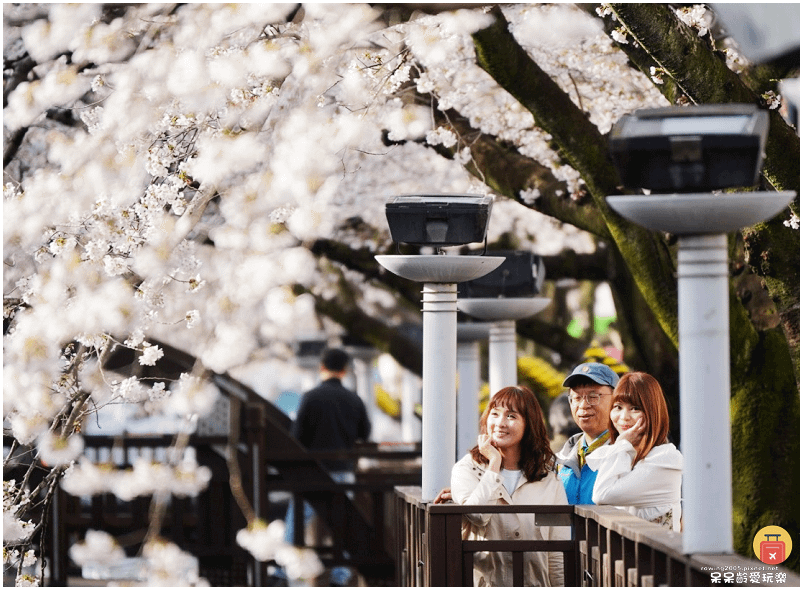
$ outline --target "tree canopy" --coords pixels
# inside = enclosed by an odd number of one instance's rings
[[[384,214],[386,198],[403,192],[495,194],[488,247],[529,249],[546,256],[550,290],[574,280],[609,283],[627,366],[652,373],[661,381],[677,411],[677,307],[674,236],[637,227],[610,210],[605,197],[624,192],[609,155],[607,133],[619,117],[638,108],[730,102],[756,103],[771,113],[761,190],[800,190],[800,137],[782,116],[777,81],[799,74],[788,65],[750,64],[704,6],[655,4],[541,5],[353,4],[4,4],[4,432],[19,445],[31,445],[52,470],[48,484],[87,482],[79,427],[96,408],[121,401],[189,420],[210,410],[215,393],[205,374],[231,371],[258,358],[291,358],[294,341],[310,332],[349,330],[418,373],[422,354],[404,326],[420,322],[420,288],[381,269],[373,256],[394,252]],[[734,460],[734,529],[737,551],[748,555],[755,531],[769,524],[800,530],[800,506],[792,500],[800,471],[800,197],[776,217],[731,235],[731,401]],[[104,370],[104,360],[118,346],[134,349],[141,367],[157,366],[164,351],[154,342],[165,342],[198,357],[196,370],[174,382],[118,379]],[[519,322],[518,333],[564,369],[575,363],[591,339],[569,335],[562,313]],[[4,512],[17,529],[16,536],[4,534],[4,546],[29,549],[36,524],[27,524],[26,492],[15,482],[4,486]],[[798,568],[797,551],[786,565]]]

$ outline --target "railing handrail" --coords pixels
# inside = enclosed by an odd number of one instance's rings
[[[531,505],[479,505],[435,504],[422,501],[419,486],[402,486],[394,489],[399,503],[408,505],[406,512],[398,506],[398,513],[410,520],[410,530],[398,548],[398,560],[406,559],[399,569],[398,585],[431,585],[432,579],[443,585],[452,575],[459,576],[458,567],[440,565],[457,562],[464,563],[464,555],[478,551],[562,551],[565,556],[565,574],[573,572],[578,576],[574,583],[605,586],[645,585],[693,586],[722,582],[722,576],[731,576],[730,572],[770,571],[781,576],[784,582],[758,582],[763,586],[800,587],[800,576],[784,567],[767,566],[759,561],[736,554],[684,554],[682,550],[682,534],[644,520],[614,506],[578,505],[541,506]],[[515,513],[572,514],[573,532],[571,541],[534,541],[528,540],[462,541],[455,522],[432,529],[434,519],[451,519],[458,515],[473,513]],[[567,526],[556,522],[548,522],[546,526]],[[569,565],[566,560],[567,555],[573,560]]]
[[[502,505],[494,504],[490,505],[486,504],[482,505],[446,503],[447,504],[430,504],[427,511],[431,513],[458,514],[489,513],[527,513],[570,514],[574,514],[574,506],[570,505],[518,504],[506,504]]]

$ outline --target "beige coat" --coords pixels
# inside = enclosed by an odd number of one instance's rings
[[[551,472],[541,481],[529,482],[522,476],[511,496],[505,488],[502,475],[486,470],[486,466],[476,463],[468,453],[453,467],[451,481],[452,498],[455,502],[464,505],[492,505],[497,504],[540,505],[567,504],[566,494],[555,472]],[[462,538],[472,540],[567,540],[571,537],[569,527],[535,526],[533,513],[523,514],[470,514],[465,516],[462,528]],[[563,586],[563,557],[561,553],[530,552],[525,554],[524,581],[526,586]],[[510,553],[481,552],[474,555],[474,586],[512,586],[512,558]]]

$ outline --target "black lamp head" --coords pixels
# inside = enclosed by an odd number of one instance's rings
[[[645,188],[657,193],[704,192],[733,187],[748,187],[757,184],[761,168],[769,125],[769,114],[754,104],[715,104],[684,107],[671,107],[637,110],[633,114],[624,116],[613,126],[609,138],[612,158],[625,187],[635,189]]]
[[[396,242],[425,246],[453,246],[485,241],[493,200],[492,196],[464,194],[413,194],[393,197],[386,203],[386,214],[392,239]]]

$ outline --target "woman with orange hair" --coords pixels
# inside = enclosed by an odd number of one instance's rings
[[[681,489],[683,457],[676,447],[668,441],[669,421],[666,403],[661,387],[655,378],[644,372],[632,372],[622,376],[613,393],[609,427],[611,444],[597,450],[586,458],[590,468],[598,472],[593,491],[593,501],[597,504],[611,504],[625,509],[632,514],[676,531],[681,531]]]
[[[550,446],[542,410],[532,390],[524,387],[505,387],[493,395],[480,419],[480,432],[477,445],[459,461],[452,470],[451,487],[453,501],[462,505],[531,504],[567,504],[566,493],[554,470],[554,456]],[[532,513],[465,514],[462,525],[462,537],[471,540],[498,540],[509,539],[532,540],[569,540],[569,527],[536,526]],[[563,586],[563,557],[561,553],[526,552],[524,564],[524,581],[526,586]],[[481,552],[474,555],[474,585],[479,586],[511,586],[513,581],[511,553]]]

